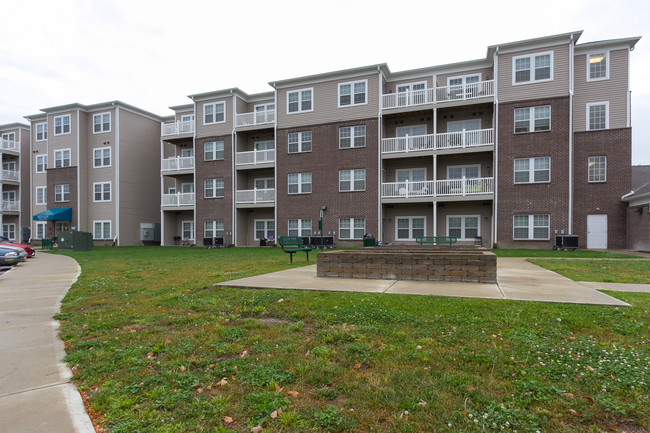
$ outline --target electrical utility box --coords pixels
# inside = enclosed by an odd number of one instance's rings
[[[161,227],[160,223],[140,223],[140,240],[142,245],[159,245],[161,242]]]
[[[61,231],[57,233],[57,239],[58,248],[63,250],[82,251],[91,251],[93,247],[93,243],[92,234],[88,232],[74,231]]]

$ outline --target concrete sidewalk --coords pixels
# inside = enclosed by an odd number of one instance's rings
[[[69,369],[61,361],[65,355],[63,343],[57,336],[58,323],[52,318],[60,309],[61,301],[80,273],[80,269],[76,261],[68,257],[37,252],[36,257],[16,266],[0,277],[0,387],[0,433],[73,433],[95,433],[94,429],[84,407],[81,397],[74,384],[70,382],[72,375]]]
[[[586,304],[620,306],[630,306],[627,303],[598,291],[593,287],[611,290],[600,283],[580,283],[527,262],[522,258],[497,258],[497,283],[463,283],[393,280],[373,280],[342,278],[328,278],[316,277],[316,265],[309,266],[219,283],[217,286],[259,288],[292,289],[360,292],[371,293],[390,293],[484,298]],[[650,285],[634,285],[634,291],[646,291],[650,293]]]

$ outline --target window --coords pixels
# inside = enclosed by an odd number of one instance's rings
[[[111,182],[101,182],[93,184],[94,196],[94,202],[107,202],[111,201]]]
[[[71,116],[69,115],[54,117],[54,135],[60,135],[69,134],[71,131]]]
[[[106,239],[111,239],[111,221],[104,220],[104,221],[93,221],[94,230],[93,235],[93,239],[101,240]]]
[[[588,157],[588,182],[606,182],[606,164],[607,160],[606,156],[597,156],[593,157]]]
[[[312,173],[295,173],[288,175],[288,194],[303,194],[312,192]]]
[[[287,114],[313,111],[313,89],[304,89],[300,90],[287,92]]]
[[[94,157],[93,164],[94,168],[109,167],[111,166],[111,148],[107,147],[102,148],[98,148],[93,150]]]
[[[546,52],[530,55],[513,57],[513,85],[534,82],[553,80],[553,52]]]
[[[204,143],[204,161],[220,160],[224,160],[224,141],[212,141]]]
[[[550,157],[537,157],[535,158],[522,158],[514,160],[514,183],[525,183],[548,182],[550,181]]]
[[[367,104],[367,80],[362,80],[360,81],[344,83],[339,84],[339,107]]]
[[[550,119],[551,106],[539,106],[537,107],[518,108],[514,110],[514,119],[515,133],[522,133],[544,131],[550,130],[550,125],[551,117]]]
[[[427,82],[417,82],[419,83],[414,83],[399,85],[396,87],[397,97],[397,105],[402,106],[417,105],[426,103],[426,90]]]
[[[365,233],[365,218],[340,218],[339,221],[339,239],[362,239]]]
[[[255,240],[264,239],[270,239],[275,236],[274,224],[274,220],[254,220],[255,228]]]
[[[450,77],[447,79],[448,89],[450,99],[455,99],[470,98],[479,96],[481,86],[479,83],[481,80],[481,74],[473,74],[464,76]]]
[[[451,180],[452,179],[461,179],[466,178],[471,179],[475,179],[480,177],[480,165],[470,165],[466,166],[447,166],[447,178]]]
[[[36,235],[36,239],[42,239],[46,237],[46,231],[47,223],[45,222],[36,222],[35,227],[36,225],[36,229],[35,231]]]
[[[46,205],[47,203],[47,187],[36,187],[36,205]]]
[[[71,153],[70,149],[65,149],[61,150],[55,150],[54,153],[55,164],[55,168],[59,168],[68,167],[71,165]]]
[[[311,236],[312,219],[288,219],[288,236]]]
[[[415,240],[416,237],[425,236],[426,217],[396,217],[396,240]]]
[[[294,132],[288,134],[288,153],[292,153],[311,152],[312,148],[312,135],[311,131],[304,131],[302,132]]]
[[[194,240],[194,222],[192,221],[182,221],[182,239],[185,240]]]
[[[596,130],[609,129],[609,102],[598,102],[596,103],[591,103],[587,104],[587,130]]]
[[[39,123],[35,125],[36,129],[36,136],[35,141],[43,141],[47,140],[47,123]]]
[[[365,183],[366,175],[366,169],[357,169],[353,170],[339,170],[339,192],[350,191],[361,191],[365,190],[366,182]]]
[[[7,142],[14,143],[15,141],[15,133],[11,132],[12,133],[3,133],[1,136],[2,140]]]
[[[68,184],[61,184],[59,185],[55,185],[55,202],[66,202],[70,201],[70,185]]]
[[[95,134],[99,133],[110,132],[111,128],[111,113],[101,113],[93,115],[93,133]]]
[[[366,143],[366,125],[358,125],[360,126],[346,127],[339,128],[339,148],[343,149],[348,148],[365,147]]]
[[[270,190],[274,189],[275,185],[275,183],[274,178],[258,178],[254,180],[254,189],[259,190]]]
[[[5,171],[15,172],[16,170],[16,161],[12,161],[14,160],[10,161],[6,161],[2,163],[2,170]]]
[[[275,120],[275,104],[271,103],[269,104],[265,104],[255,105],[254,109],[255,115],[255,123],[258,124],[274,122]]]
[[[515,215],[513,222],[513,239],[518,240],[548,240],[550,232],[550,215]]]
[[[16,238],[16,226],[13,222],[8,224],[3,224],[2,227],[2,235],[7,238],[11,240],[15,240]]]
[[[224,178],[218,179],[204,179],[204,198],[224,198]]]
[[[220,103],[204,104],[204,123],[205,125],[209,124],[222,123],[226,121],[225,114],[225,102],[218,102]]]
[[[2,194],[2,200],[6,202],[15,202],[16,200],[16,191],[10,190],[12,191],[3,191]]]
[[[215,220],[213,221],[204,221],[204,238],[224,238],[224,220]]]
[[[587,81],[605,80],[609,78],[609,64],[608,60],[609,54],[608,52],[602,52],[598,53],[587,54]]]
[[[469,216],[457,215],[451,216],[447,216],[447,235],[456,237],[460,240],[472,240],[479,236],[480,230],[479,226],[480,216],[474,215]]]

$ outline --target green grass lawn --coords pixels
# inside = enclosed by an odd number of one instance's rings
[[[598,432],[650,430],[650,295],[635,293],[615,293],[634,307],[620,308],[477,299],[350,293],[236,289],[215,287],[213,283],[290,268],[287,255],[279,249],[243,248],[210,250],[175,247],[122,247],[67,254],[79,261],[83,272],[64,300],[60,316],[62,336],[74,377],[89,406],[109,432],[248,432],[258,424],[266,432]],[[305,265],[304,257],[296,257],[293,267]]]

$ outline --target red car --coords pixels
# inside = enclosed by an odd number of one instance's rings
[[[26,244],[21,244],[6,242],[0,242],[0,245],[4,245],[18,247],[24,249],[27,254],[27,257],[30,258],[35,256],[35,251],[30,245]]]

